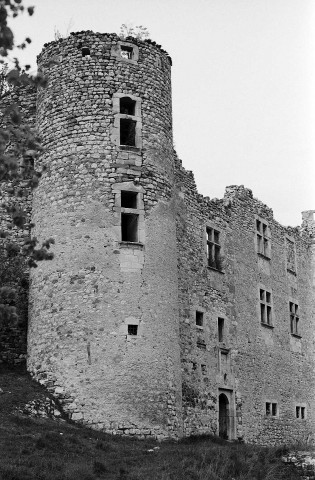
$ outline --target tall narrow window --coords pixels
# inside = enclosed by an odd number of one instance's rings
[[[121,118],[120,121],[120,145],[127,146],[135,146],[136,142],[136,121],[129,119]]]
[[[203,312],[197,311],[196,310],[196,315],[195,319],[196,321],[196,325],[200,327],[203,327],[203,319],[204,315]]]
[[[208,266],[217,270],[222,270],[222,264],[220,252],[221,248],[220,239],[220,232],[213,228],[207,227],[206,231],[207,237],[207,256]]]
[[[270,256],[270,242],[269,229],[268,224],[262,221],[263,220],[256,219],[256,241],[257,253],[269,258]]]
[[[291,334],[295,335],[299,335],[299,318],[298,305],[292,302],[289,302],[290,316],[290,328]]]
[[[218,318],[218,340],[219,342],[223,342],[224,340],[224,319],[222,318]]]
[[[131,242],[138,242],[138,214],[121,213],[121,231],[122,241]]]
[[[271,292],[268,291],[263,289],[259,289],[260,299],[260,315],[261,323],[267,325],[272,326],[272,305]]]

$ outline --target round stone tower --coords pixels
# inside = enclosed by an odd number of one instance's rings
[[[154,43],[129,38],[122,40],[115,34],[80,32],[46,46],[38,58],[39,69],[48,79],[48,87],[39,91],[37,103],[37,124],[44,146],[41,162],[47,168],[34,195],[33,208],[34,234],[41,241],[51,237],[55,239],[54,260],[40,263],[32,273],[30,292],[30,315],[28,339],[28,368],[37,379],[57,395],[73,419],[108,432],[131,435],[151,435],[158,438],[179,436],[181,432],[181,392],[178,313],[177,258],[173,188],[174,165],[172,136],[170,56]]]

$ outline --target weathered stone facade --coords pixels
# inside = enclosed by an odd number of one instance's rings
[[[274,220],[272,210],[252,196],[252,192],[242,186],[227,187],[223,200],[205,198],[198,194],[192,173],[183,168],[172,147],[170,57],[156,43],[129,38],[121,41],[117,35],[80,32],[46,46],[38,58],[40,70],[48,77],[48,86],[37,94],[36,119],[45,150],[40,161],[48,167],[33,195],[34,234],[40,239],[55,238],[54,261],[41,263],[31,274],[28,343],[28,370],[58,398],[72,419],[110,433],[164,438],[201,433],[219,434],[226,438],[269,444],[312,438],[315,426],[314,323],[313,287],[314,281],[314,223],[312,211],[305,212],[302,228],[285,228]]]

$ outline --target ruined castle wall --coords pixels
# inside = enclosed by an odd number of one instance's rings
[[[177,162],[177,182],[179,189],[178,227],[181,346],[183,385],[183,416],[185,433],[209,432],[220,434],[219,394],[223,394],[229,401],[228,437],[264,444],[275,444],[307,438],[314,430],[314,382],[312,370],[314,341],[311,290],[311,260],[308,235],[301,236],[300,229],[284,228],[273,219],[272,211],[252,196],[251,191],[240,187],[228,187],[224,199],[210,201],[197,194],[192,174],[186,171]],[[216,229],[219,233],[222,257],[221,265],[217,269],[207,267],[206,227]],[[256,242],[256,219],[265,220],[269,230],[271,251],[267,252],[268,256],[258,254]],[[262,324],[260,314],[260,289],[271,291],[272,307],[272,325]],[[289,301],[298,304],[300,317],[298,335],[291,334]],[[203,313],[203,329],[196,325],[196,310]],[[224,336],[219,340],[218,317],[224,320]],[[304,408],[304,418],[296,418],[296,406]],[[276,412],[266,412],[266,403],[276,404]]]
[[[16,255],[15,251],[6,248],[9,243],[22,247],[25,237],[29,237],[32,195],[30,189],[26,189],[19,183],[14,186],[8,181],[2,181],[0,192],[0,230],[5,231],[8,237],[0,239],[0,270],[1,286],[7,286],[14,287],[17,292],[16,310],[18,315],[18,323],[3,325],[0,332],[0,361],[16,364],[25,362],[27,347],[26,343],[28,308],[28,280],[29,270],[25,258]],[[22,117],[23,125],[35,128],[36,91],[32,86],[27,87],[18,87],[8,92],[1,98],[0,117],[1,126],[5,128],[10,117],[6,110],[13,105],[19,105],[19,111]],[[14,205],[25,212],[26,219],[23,229],[19,228],[12,223],[12,219],[3,205]],[[14,194],[21,185],[25,194],[21,197]]]
[[[72,34],[68,39],[47,45],[39,58],[39,67],[48,78],[48,87],[38,94],[38,125],[46,151],[41,160],[47,169],[34,196],[33,218],[36,225],[34,233],[42,238],[54,237],[55,241],[55,260],[40,265],[33,273],[30,290],[29,362],[28,367],[35,377],[58,395],[73,419],[111,433],[155,437],[178,436],[181,428],[181,401],[178,329],[178,290],[176,273],[177,263],[175,227],[174,176],[171,112],[170,58],[159,48],[149,43],[128,39],[124,43],[115,35],[84,33]],[[136,214],[138,221],[138,239],[122,241],[122,212]],[[120,119],[135,121],[135,145],[120,145]],[[122,210],[122,191],[133,192],[137,197],[136,206]],[[135,104],[131,116],[120,111],[120,97],[128,96]]]

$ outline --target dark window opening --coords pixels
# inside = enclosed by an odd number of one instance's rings
[[[223,342],[224,338],[224,319],[222,318],[218,318],[218,340],[219,342]]]
[[[217,270],[222,270],[222,263],[220,251],[221,250],[220,239],[220,232],[212,228],[206,228],[207,238],[207,254],[208,266]]]
[[[134,214],[130,214],[122,213],[121,216],[121,225],[122,241],[131,242],[138,242],[138,215]]]
[[[133,48],[128,46],[122,45],[121,46],[121,56],[124,58],[129,60],[132,59],[133,55]]]
[[[277,416],[277,403],[272,403],[272,416]]]
[[[121,191],[121,207],[125,208],[129,208],[136,209],[137,207],[137,198],[138,194],[137,192],[127,191]]]
[[[90,49],[87,47],[82,47],[82,57],[89,56],[90,54]]]
[[[193,362],[192,363],[192,370],[195,371],[197,370],[197,363]]]
[[[196,312],[196,325],[202,327],[203,325],[203,314],[204,316],[203,312],[197,311]]]
[[[133,336],[137,335],[138,331],[138,325],[128,325],[128,335],[133,335]]]
[[[265,291],[264,289],[260,289],[259,293],[260,303],[260,315],[261,323],[271,326],[272,326],[272,306],[271,304],[272,300],[271,296],[271,292]]]
[[[296,418],[300,418],[300,406],[296,406]]]
[[[120,98],[120,113],[123,114],[131,115],[135,115],[135,109],[136,101],[135,101],[128,97],[124,97]]]
[[[266,415],[270,415],[271,413],[271,404],[270,402],[266,402]]]
[[[258,220],[256,220],[256,230],[257,248],[257,252],[267,257],[270,257],[270,241],[267,224],[264,223]]]
[[[301,419],[305,419],[305,407],[301,407]]]
[[[120,145],[135,146],[136,121],[129,119],[120,119]]]
[[[290,316],[290,326],[291,334],[298,335],[299,335],[299,318],[298,305],[292,302],[289,302]]]

